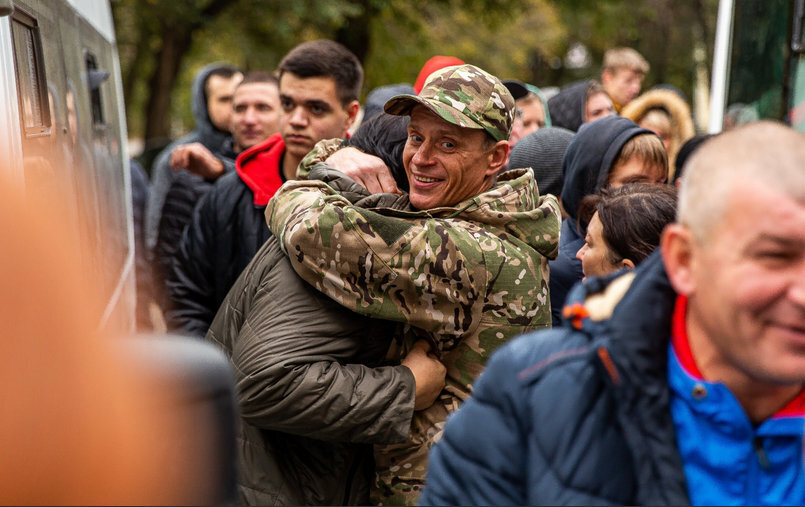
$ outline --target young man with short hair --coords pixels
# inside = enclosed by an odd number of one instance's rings
[[[229,126],[233,136],[226,140],[224,153],[214,153],[200,143],[190,143],[177,147],[171,154],[170,160],[171,168],[178,172],[168,192],[159,227],[156,251],[163,271],[169,276],[173,268],[173,262],[185,228],[190,221],[196,204],[210,189],[215,181],[226,173],[235,171],[235,156],[278,131],[279,99],[277,80],[269,73],[262,71],[249,72],[236,86],[234,92],[226,106],[230,109]],[[172,310],[169,303],[164,311]]]
[[[607,50],[604,55],[601,76],[601,83],[612,100],[617,112],[639,95],[643,80],[650,69],[650,65],[641,54],[632,48],[624,47],[618,47]]]
[[[201,337],[205,335],[221,303],[232,285],[269,235],[263,213],[266,204],[283,182],[295,179],[298,163],[319,140],[345,136],[359,109],[358,97],[363,77],[362,67],[356,56],[340,44],[325,39],[300,44],[285,56],[279,66],[280,132],[241,153],[236,160],[236,171],[221,177],[213,189],[198,206],[180,244],[168,282],[168,289],[172,306],[165,315],[170,329]]]

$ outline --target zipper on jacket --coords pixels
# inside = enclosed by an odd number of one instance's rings
[[[755,436],[753,439],[753,444],[755,452],[757,456],[758,462],[761,468],[768,471],[770,464],[767,455],[763,446],[763,442],[760,436]]]
[[[763,444],[763,439],[755,434],[752,438],[752,444],[756,460],[750,458],[748,463],[749,471],[747,478],[748,482],[746,491],[745,500],[747,505],[760,505],[760,499],[759,482],[764,470],[768,470],[769,462]]]

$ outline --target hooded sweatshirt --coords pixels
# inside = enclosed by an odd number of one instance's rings
[[[181,145],[197,142],[201,143],[223,162],[227,172],[233,170],[235,154],[232,150],[230,133],[218,129],[212,123],[207,110],[207,98],[204,86],[211,72],[223,66],[220,62],[203,67],[196,75],[192,85],[191,108],[195,122],[193,131],[166,147],[156,158],[152,168],[152,186],[146,208],[145,223],[145,236],[146,246],[161,269],[162,275],[166,273],[179,242],[183,229],[189,221],[196,203],[211,187],[211,183],[198,176],[185,171],[174,172],[170,166],[170,155],[175,148]]]
[[[551,117],[553,126],[560,127],[576,132],[585,121],[586,112],[586,96],[587,90],[593,82],[592,80],[585,80],[570,84],[562,88],[557,95],[548,100],[548,107]]]
[[[561,199],[563,207],[568,216],[562,223],[558,258],[550,262],[550,291],[553,325],[558,326],[561,322],[561,312],[567,294],[574,284],[583,278],[581,262],[574,256],[585,243],[584,238],[577,226],[578,209],[583,197],[596,193],[606,185],[609,174],[623,146],[628,140],[637,135],[651,132],[638,126],[630,120],[617,116],[608,116],[583,125],[567,147],[562,164],[564,176]]]

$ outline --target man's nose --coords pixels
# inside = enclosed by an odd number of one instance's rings
[[[291,111],[289,113],[290,117],[289,118],[290,123],[296,126],[307,126],[307,116],[305,113],[304,108],[300,107],[296,107]]]
[[[244,122],[251,124],[257,123],[257,116],[256,111],[255,109],[250,107],[246,111],[244,115]]]
[[[805,313],[805,258],[798,265],[796,271],[791,274],[791,283],[789,287],[788,294],[789,300],[800,308]]]
[[[431,149],[430,144],[426,142],[422,142],[418,147],[412,158],[412,161],[415,165],[422,166],[428,165],[431,157]]]

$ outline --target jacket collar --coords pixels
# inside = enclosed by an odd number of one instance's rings
[[[276,133],[264,141],[242,152],[236,159],[236,170],[241,179],[252,191],[254,197],[253,201],[255,206],[265,207],[269,200],[285,181],[281,169],[282,158],[285,151],[284,142],[280,134]]]
[[[634,455],[637,484],[636,504],[688,504],[687,491],[682,464],[676,445],[674,427],[670,412],[670,396],[667,379],[667,357],[673,311],[676,295],[665,272],[659,252],[655,252],[637,268],[628,287],[612,291],[623,278],[623,273],[605,278],[593,278],[575,287],[567,299],[577,320],[569,319],[563,324],[573,325],[590,336],[592,347],[600,358],[601,372],[613,386],[616,414],[622,433]],[[593,296],[607,292],[607,288],[614,293],[611,301],[592,312],[583,305]]]

